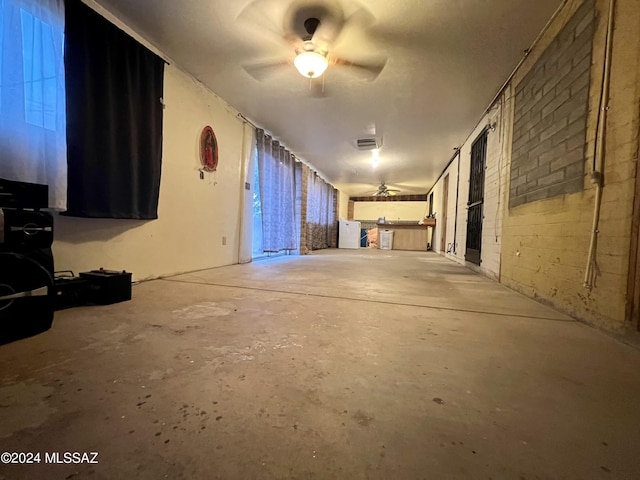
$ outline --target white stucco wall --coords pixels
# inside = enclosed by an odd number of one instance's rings
[[[454,230],[456,217],[455,206],[456,192],[457,170],[457,159],[455,157],[451,164],[450,164],[432,190],[434,197],[434,211],[436,215],[436,225],[433,229],[432,240],[432,249],[439,253],[444,254],[448,251],[454,251],[454,238],[459,238]],[[446,230],[445,245],[443,250],[441,247],[441,241],[443,230],[443,224],[444,220],[443,209],[444,180],[448,174],[449,180],[447,202]]]
[[[245,178],[251,178],[251,165],[248,161],[253,143],[252,127],[246,126],[229,105],[176,66],[168,64],[165,68],[164,89],[163,150],[162,171],[158,212],[159,219],[151,221],[76,218],[56,216],[53,250],[56,270],[84,271],[101,267],[132,272],[134,281],[250,260],[251,232],[251,190],[245,190]],[[215,132],[219,146],[219,162],[217,172],[205,173],[203,181],[199,175],[199,138],[202,128],[210,124]],[[98,9],[105,16],[143,43],[142,39],[112,16]]]
[[[338,219],[348,219],[348,213],[349,195],[338,189]]]

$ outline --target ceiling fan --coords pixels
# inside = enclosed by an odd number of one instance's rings
[[[345,19],[338,2],[298,0],[290,6],[285,15],[281,37],[292,48],[294,56],[287,60],[243,65],[244,69],[257,80],[263,80],[266,74],[283,66],[293,65],[302,76],[311,79],[321,77],[329,67],[349,67],[351,71],[363,74],[366,79],[373,80],[380,74],[386,64],[386,58],[380,58],[367,62],[357,62],[342,58],[330,52],[330,48],[336,41],[345,27],[350,21],[351,17]],[[255,18],[257,15],[254,11],[251,16]],[[253,3],[246,7],[251,10]]]
[[[372,195],[374,196],[378,196],[385,197],[392,196],[401,191],[397,189],[391,189],[387,187],[383,181],[378,187],[377,191]]]

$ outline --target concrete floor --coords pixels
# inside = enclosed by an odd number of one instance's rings
[[[0,347],[0,451],[41,453],[41,464],[0,466],[0,479],[96,479],[141,478],[197,479],[344,478],[433,479],[640,478],[640,351],[557,313],[433,253],[329,250],[303,257],[287,257],[188,274],[133,286],[133,301],[102,307],[83,307],[58,312],[52,331]],[[81,452],[98,452],[97,464],[45,464],[45,452]]]

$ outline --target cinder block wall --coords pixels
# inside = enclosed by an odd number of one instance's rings
[[[593,289],[584,288],[583,281],[586,267],[594,207],[594,187],[589,180],[593,159],[604,62],[604,47],[609,0],[586,0],[568,3],[514,77],[512,86],[516,94],[515,112],[525,99],[530,84],[556,86],[553,95],[544,98],[551,103],[540,109],[541,118],[547,116],[542,128],[536,128],[515,114],[510,169],[509,208],[505,215],[501,263],[501,281],[509,286],[575,317],[611,330],[625,329],[625,301],[638,145],[640,85],[640,12],[638,0],[616,0],[611,79],[611,99],[608,111],[604,175],[605,180],[596,258],[599,274]],[[591,44],[588,90],[585,89],[584,58],[580,58]],[[564,42],[571,42],[572,54],[558,62],[558,46]],[[589,10],[594,14],[592,42],[580,36],[589,31]],[[582,115],[585,134],[580,134],[579,121]],[[527,115],[526,109],[520,109],[520,115]],[[563,72],[559,78],[554,72]]]
[[[515,105],[510,192],[510,207],[563,194],[583,191],[583,185],[589,91],[595,21],[594,0],[584,2],[558,34],[542,53],[534,65],[515,87]]]

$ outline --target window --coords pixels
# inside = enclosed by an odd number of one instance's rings
[[[54,34],[51,26],[26,11],[21,10],[21,19],[23,50],[23,71],[24,85],[25,119],[27,123],[53,131],[56,130],[56,113],[57,108],[56,99],[56,86],[57,82],[56,73],[56,58],[54,46]]]
[[[64,8],[62,0],[0,0],[0,50],[2,54],[0,62],[0,161],[0,177],[12,180],[45,184],[49,185],[49,206],[62,210],[66,208],[66,114],[63,52],[64,30]]]
[[[257,149],[254,149],[254,164],[253,193],[253,204],[252,255],[253,258],[258,258],[265,255],[263,248],[262,219],[262,211],[260,185],[259,177]]]

